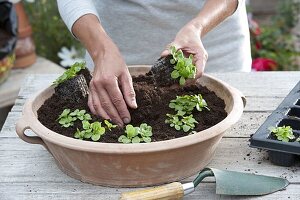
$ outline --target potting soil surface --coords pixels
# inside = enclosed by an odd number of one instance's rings
[[[216,94],[205,87],[193,85],[182,87],[156,87],[153,82],[153,79],[148,75],[141,75],[137,77],[133,77],[133,83],[136,94],[136,98],[138,106],[138,109],[129,109],[131,116],[131,124],[134,126],[138,126],[142,123],[146,123],[152,127],[153,131],[152,142],[172,139],[189,135],[183,131],[178,131],[171,127],[165,123],[167,113],[171,114],[175,114],[174,110],[168,107],[170,100],[175,99],[177,96],[189,94],[201,94],[206,101],[210,110],[203,109],[203,111],[194,111],[192,114],[198,123],[193,131],[200,131],[212,127],[224,119],[227,115],[224,101],[215,95]],[[82,130],[82,124],[80,120],[74,121],[74,126],[67,128],[62,127],[58,122],[57,118],[61,114],[63,110],[68,108],[72,111],[76,109],[84,109],[92,115],[93,121],[99,120],[102,121],[101,118],[91,114],[87,102],[88,98],[81,98],[79,102],[77,102],[66,100],[56,93],[54,93],[50,98],[45,101],[38,111],[38,119],[42,124],[51,130],[58,133],[72,138],[77,129]],[[111,131],[107,130],[105,134],[100,138],[99,142],[112,143],[118,143],[119,136],[124,134],[124,128],[116,128]]]

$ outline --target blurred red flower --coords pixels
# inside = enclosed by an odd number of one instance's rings
[[[277,64],[274,60],[267,58],[257,58],[252,61],[252,69],[255,71],[271,71],[276,69],[277,65]]]

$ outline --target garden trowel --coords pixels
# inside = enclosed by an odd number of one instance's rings
[[[213,176],[215,177],[216,185],[216,194],[225,195],[264,195],[272,193],[283,189],[288,186],[289,183],[286,179],[274,177],[245,173],[223,170],[216,169],[212,168],[206,168],[202,170],[193,182],[186,183],[182,184],[178,182],[174,182],[163,186],[161,186],[129,192],[122,193],[120,199],[123,200],[153,200],[157,199],[162,200],[179,200],[184,198],[182,197],[194,191],[196,186],[206,177]]]

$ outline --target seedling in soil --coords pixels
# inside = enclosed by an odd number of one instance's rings
[[[76,76],[78,73],[79,72],[83,69],[85,69],[85,62],[80,62],[82,63],[77,62],[74,64],[60,76],[56,79],[53,83],[54,86],[58,86],[60,84]]]
[[[191,95],[177,96],[175,100],[171,100],[169,106],[169,107],[174,109],[177,113],[179,115],[183,115],[187,114],[187,115],[191,114],[195,107],[198,111],[202,111],[203,109],[204,108],[208,110],[210,110],[207,105],[206,101],[203,99],[201,94],[197,94],[199,95]]]
[[[150,143],[151,141],[152,131],[152,127],[147,125],[146,123],[142,123],[140,126],[139,130],[138,131],[139,134],[142,140],[143,141],[147,143]]]
[[[202,111],[205,107],[205,109],[210,110],[207,105],[206,101],[203,99],[201,94],[197,94],[199,95],[191,95],[177,96],[175,100],[171,100],[169,106],[169,107],[174,109],[177,113],[175,115],[171,114],[167,114],[168,119],[165,120],[165,123],[171,124],[169,125],[177,130],[182,130],[185,132],[187,132],[195,128],[195,124],[198,123],[193,117],[192,113],[195,108],[197,109],[195,110]]]
[[[291,127],[289,126],[283,126],[281,127],[276,127],[278,128],[272,127],[269,128],[269,129],[272,135],[273,134],[277,139],[277,140],[285,142],[289,142],[291,140],[295,139],[295,136],[293,135],[293,131]]]
[[[85,121],[92,120],[91,116],[89,115],[91,114],[86,113],[86,110],[81,110],[77,109],[71,113],[70,112],[70,116],[76,117],[78,119],[82,121],[85,120]]]
[[[125,131],[126,135],[121,135],[118,139],[119,142],[122,143],[126,144],[131,143],[139,143],[144,141],[146,143],[150,143],[151,141],[152,131],[152,127],[147,125],[146,123],[143,123],[139,126],[141,127],[134,127],[131,125],[130,124],[126,126],[126,130]]]
[[[174,80],[175,79],[179,78],[179,83],[180,85],[184,85],[186,81],[186,79],[191,78],[195,78],[196,72],[196,67],[193,63],[193,56],[191,53],[188,58],[185,57],[181,49],[177,50],[175,50],[177,49],[173,46],[170,47],[170,52],[173,58],[170,61],[170,63],[174,65],[174,69],[171,74],[171,76]]]
[[[104,133],[105,135],[105,128],[103,127],[101,122],[96,122],[90,123],[87,121],[82,121],[83,130],[81,132],[78,128],[74,135],[75,138],[80,139],[93,139],[91,140],[96,141],[100,140],[101,137]]]
[[[113,125],[112,123],[107,120],[104,120],[104,122],[108,130],[109,129],[111,132],[111,128],[112,129],[117,127],[117,125]]]
[[[198,123],[195,119],[194,119],[192,114],[188,116],[176,115],[178,114],[174,115],[170,114],[166,114],[168,118],[168,119],[165,120],[165,123],[170,124],[170,127],[174,127],[177,131],[184,130],[182,131],[187,132],[195,128],[195,124]]]
[[[74,120],[75,122],[77,118],[70,115],[70,111],[71,113],[70,109],[64,109],[64,110],[61,114],[58,119],[59,121],[59,125],[60,123],[63,127],[67,128],[74,125]]]
[[[91,114],[86,113],[86,111],[85,110],[81,110],[77,109],[74,111],[72,113],[70,109],[64,109],[64,110],[61,115],[60,115],[58,119],[60,124],[64,127],[67,128],[74,125],[74,121],[76,121],[78,119],[82,121],[87,121],[92,119],[90,115]]]

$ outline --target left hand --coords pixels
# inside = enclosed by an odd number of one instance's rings
[[[194,25],[193,20],[192,21],[185,25],[177,34],[174,40],[174,41],[167,45],[166,49],[161,53],[161,56],[164,57],[170,54],[169,50],[171,46],[175,46],[176,49],[181,49],[185,55],[186,56],[190,55],[188,54],[193,54],[194,58],[194,60],[193,61],[197,69],[197,71],[195,79],[200,78],[203,73],[208,57],[208,55],[203,45],[200,37],[201,35],[201,29]]]

